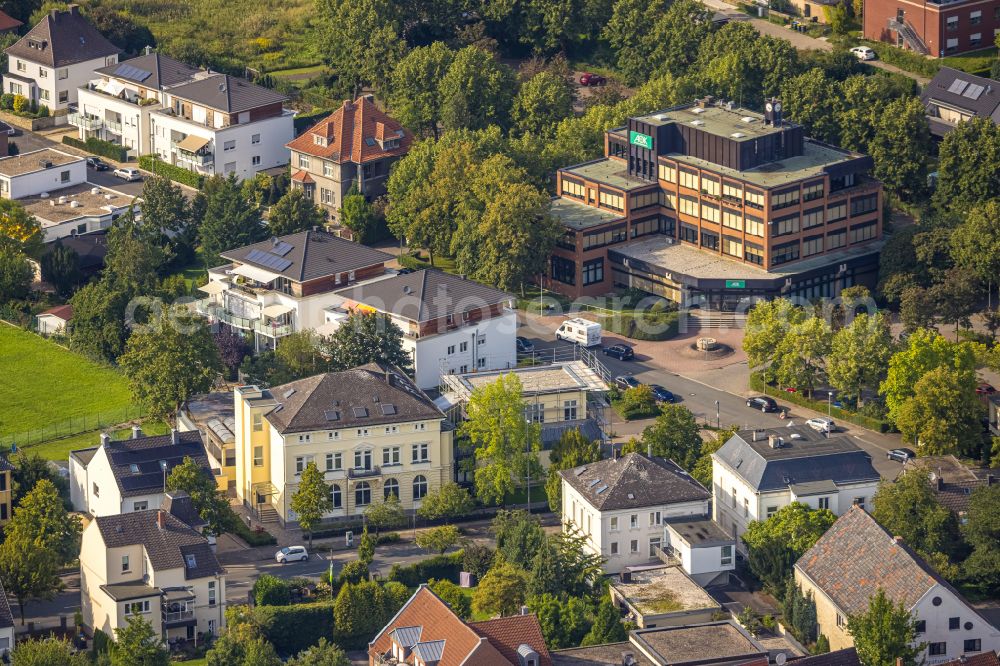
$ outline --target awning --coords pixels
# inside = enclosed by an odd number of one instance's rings
[[[216,295],[226,290],[226,286],[222,283],[218,281],[210,281],[208,284],[197,287],[199,290],[211,295]]]
[[[246,277],[261,283],[269,283],[280,277],[280,274],[275,273],[247,264],[242,264],[232,269],[232,273]]]
[[[294,310],[294,308],[281,304],[274,304],[263,307],[262,314],[269,317],[275,318]]]
[[[323,337],[333,335],[341,326],[340,322],[334,321],[329,321],[313,329],[318,336]]]
[[[184,139],[177,143],[177,148],[184,151],[192,153],[196,152],[208,144],[211,140],[195,135],[189,135]]]

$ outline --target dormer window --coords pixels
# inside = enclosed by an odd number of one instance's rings
[[[326,147],[327,145],[327,141],[326,137],[314,133],[313,138],[314,144],[319,146]]]

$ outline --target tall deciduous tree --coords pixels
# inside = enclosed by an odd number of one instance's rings
[[[430,520],[448,520],[456,518],[471,512],[475,505],[472,498],[466,489],[453,482],[448,482],[428,492],[423,499],[417,513],[423,518]]]
[[[205,260],[211,267],[220,263],[219,255],[226,250],[251,244],[265,239],[268,234],[267,228],[261,224],[261,215],[256,202],[246,198],[234,174],[228,178],[218,175],[206,181],[203,189],[205,196],[204,212],[199,231]]]
[[[665,2],[648,3],[637,0],[620,0],[614,3],[612,16],[604,28],[603,37],[609,41],[617,54],[618,68],[630,85],[637,85],[649,78],[653,72],[664,70],[676,75],[684,75],[697,56],[699,46],[711,32],[711,13],[701,3],[690,0],[669,3]]]
[[[82,528],[79,517],[67,512],[56,486],[49,479],[40,479],[31,490],[21,498],[10,522],[5,528],[5,536],[20,543],[32,543],[33,547],[53,553],[60,565],[73,561],[78,555]]]
[[[973,454],[978,451],[981,432],[980,418],[984,410],[975,392],[975,378],[961,371],[945,367],[939,367],[925,373],[913,387],[914,393],[896,411],[895,422],[905,441],[915,442],[920,455]]]
[[[370,83],[380,90],[387,90],[392,71],[405,53],[405,44],[400,38],[402,29],[400,11],[401,5],[384,0],[319,0],[316,4],[316,13],[321,28],[318,48],[324,59],[336,73],[344,88],[357,96],[363,84]]]
[[[724,445],[724,444],[738,432],[739,427],[735,425],[717,432],[715,439],[708,441],[702,443],[699,457],[693,468],[690,470],[692,477],[708,489],[713,487],[712,477],[713,472],[711,455]]]
[[[928,475],[930,471],[921,465],[913,469],[907,469],[893,482],[882,480],[872,502],[872,515],[887,531],[902,538],[907,545],[927,557],[937,552],[952,556],[961,543],[957,518],[938,502],[930,483]]]
[[[475,474],[476,495],[485,503],[500,503],[515,490],[515,480],[525,478],[538,467],[537,453],[540,449],[540,426],[525,419],[521,382],[515,374],[511,373],[474,390],[466,407],[467,419],[460,427],[460,432],[471,440],[475,448],[476,467]]]
[[[884,183],[888,190],[905,199],[914,201],[923,196],[927,188],[927,158],[931,151],[932,142],[925,107],[918,97],[906,96],[889,102],[876,120],[874,135],[867,149],[874,161],[873,175]]]
[[[523,84],[514,99],[511,115],[515,127],[522,133],[531,133],[537,136],[547,136],[553,134],[557,123],[573,114],[573,89],[565,77],[548,71],[541,71]]]
[[[115,361],[124,350],[128,334],[125,319],[127,306],[131,297],[128,293],[109,281],[100,280],[87,284],[75,293],[70,302],[74,307],[73,325],[70,331],[70,345],[72,349],[90,358],[111,362]]]
[[[828,323],[821,317],[814,316],[792,326],[784,336],[777,350],[778,358],[776,370],[776,379],[786,386],[805,388],[810,398],[814,389],[826,378],[826,357],[830,354],[832,333]]]
[[[405,514],[399,499],[394,493],[390,493],[383,501],[370,503],[364,510],[364,516],[367,524],[375,528],[376,538],[382,529],[389,529],[405,522]]]
[[[318,643],[300,652],[292,659],[286,662],[287,666],[351,666],[352,662],[345,652],[335,644],[329,643],[325,637],[319,639]]]
[[[191,498],[192,503],[199,516],[208,523],[209,530],[216,535],[232,530],[237,519],[224,493],[218,490],[215,480],[210,471],[197,463],[191,457],[185,457],[181,464],[174,467],[166,479],[166,489],[185,491]]]
[[[480,581],[472,601],[474,611],[481,614],[506,616],[516,614],[525,600],[528,579],[526,571],[504,560],[496,562]]]
[[[945,136],[939,148],[938,179],[934,199],[944,210],[958,210],[967,209],[990,200],[1000,198],[1000,173],[992,166],[1000,162],[1000,128],[989,118],[973,118],[955,127]]]
[[[138,614],[133,614],[127,617],[127,625],[118,629],[115,636],[115,641],[110,652],[110,660],[111,666],[169,666],[170,660],[169,652],[160,638],[160,632],[154,629],[151,624]]]
[[[972,493],[963,528],[964,533],[973,550],[969,557],[962,563],[963,578],[969,583],[976,586],[984,592],[1000,588],[1000,553],[995,545],[1000,542],[1000,485],[994,484],[977,488]]]
[[[773,516],[762,521],[751,521],[742,537],[749,551],[749,560],[754,573],[773,589],[777,589],[791,573],[791,567],[797,559],[813,546],[816,542],[836,520],[836,516],[827,509],[812,510],[805,504],[794,502],[777,511]]]
[[[515,83],[515,77],[509,67],[497,61],[489,54],[472,45],[459,51],[440,82],[441,116],[443,125],[448,129],[483,129],[490,125],[509,126],[509,116]]]
[[[110,282],[132,297],[152,294],[158,283],[158,275],[169,259],[169,254],[165,247],[164,238],[160,231],[144,221],[140,221],[135,213],[134,202],[127,212],[114,221],[107,235],[108,250],[105,259],[105,267],[102,279]]]
[[[497,548],[497,553],[507,561],[521,568],[527,569],[531,564],[535,555],[546,542],[546,536],[537,518],[523,510],[500,510],[490,525],[496,540]]]
[[[0,303],[5,303],[11,300],[24,298],[29,292],[34,273],[27,256],[13,247],[0,245]]]
[[[325,215],[310,199],[306,197],[303,188],[292,188],[270,208],[268,220],[268,228],[273,236],[281,236],[320,227],[325,224]]]
[[[610,643],[621,642],[627,640],[627,633],[621,619],[621,613],[608,594],[604,595],[599,603],[593,624],[590,630],[584,637],[581,643],[582,646],[600,645]]]
[[[50,249],[42,255],[40,262],[42,279],[52,285],[60,295],[67,296],[82,282],[83,278],[80,271],[78,253],[71,248],[64,246],[61,241],[57,239]]]
[[[804,126],[809,136],[834,144],[840,144],[840,130],[837,120],[842,104],[838,88],[833,80],[829,78],[823,69],[813,68],[786,81],[781,90],[781,100],[784,107],[784,115],[794,121]]]
[[[374,243],[380,234],[381,219],[374,205],[363,195],[358,190],[355,184],[343,198],[339,212],[341,224],[353,232],[355,240],[361,243]]]
[[[759,369],[764,372],[765,382],[771,378],[770,368],[778,356],[778,349],[791,327],[801,323],[806,317],[805,313],[786,299],[780,298],[757,304],[747,315],[744,339],[742,344],[751,369]]]
[[[978,277],[982,282],[994,284],[1000,290],[1000,200],[992,200],[973,206],[969,211],[965,219],[951,234],[951,253],[956,265]]]
[[[872,315],[859,314],[845,327],[839,330],[834,334],[827,363],[827,372],[830,384],[843,395],[860,400],[864,389],[876,390],[887,374],[894,347],[888,320],[884,313],[876,313]]]
[[[172,416],[186,400],[196,394],[208,391],[221,370],[218,352],[205,321],[176,313],[165,313],[151,325],[132,334],[119,361],[134,396],[148,407],[153,414],[162,417]]]
[[[43,238],[40,224],[34,216],[27,212],[23,205],[16,200],[4,198],[0,200],[0,247],[10,247],[21,253],[35,257],[42,246]]]
[[[430,134],[437,140],[441,121],[441,101],[439,84],[448,70],[454,58],[454,52],[443,42],[437,41],[427,46],[413,48],[399,63],[392,73],[389,101],[389,106],[399,122],[419,134],[425,135]]]
[[[915,619],[901,602],[897,605],[888,598],[883,589],[879,588],[877,592],[869,601],[868,609],[864,612],[848,618],[847,629],[851,636],[860,661],[867,666],[895,666],[901,662],[904,666],[915,666],[919,663],[918,658],[925,645],[917,642],[918,633]]]
[[[402,342],[403,331],[385,315],[374,313],[354,312],[341,325],[334,334],[323,341],[322,346],[330,359],[330,366],[335,371],[348,369],[369,363],[381,363],[395,366],[408,373],[412,372],[412,357],[403,349]]]
[[[139,206],[142,214],[143,223],[150,226],[162,234],[177,233],[193,222],[191,218],[191,209],[187,199],[179,186],[174,184],[169,178],[153,174],[145,180]]]
[[[333,509],[330,488],[325,482],[323,473],[319,471],[314,462],[310,461],[301,475],[298,488],[292,496],[290,507],[296,515],[300,526],[308,535],[310,548],[312,544],[312,532],[322,519],[323,515]]]
[[[457,527],[453,525],[441,525],[424,531],[417,535],[416,542],[419,547],[430,552],[441,554],[458,543],[461,535]]]
[[[692,469],[700,456],[701,444],[700,429],[692,412],[682,405],[669,404],[662,407],[661,412],[652,425],[646,427],[642,435],[642,441],[654,456],[670,459],[688,471]]]
[[[600,445],[598,441],[592,441],[585,436],[576,428],[564,431],[550,452],[550,461],[546,486],[546,494],[548,498],[550,508],[554,513],[558,513],[562,510],[561,493],[562,480],[559,471],[576,467],[588,463],[595,462],[601,459]]]

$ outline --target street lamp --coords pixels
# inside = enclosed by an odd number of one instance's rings
[[[716,413],[717,421],[717,428],[721,428],[720,404],[720,400],[715,400]]]

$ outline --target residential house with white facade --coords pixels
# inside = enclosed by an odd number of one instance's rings
[[[253,335],[255,349],[273,349],[279,339],[294,332],[319,329],[325,322],[325,310],[344,301],[333,292],[349,285],[386,275],[385,263],[392,259],[391,255],[338,237],[324,231],[304,231],[223,252],[222,257],[230,263],[209,270],[209,283],[198,288],[208,296],[197,303],[197,311],[215,321]]]
[[[856,506],[849,508],[824,535],[794,564],[795,579],[804,593],[813,595],[817,610],[818,632],[828,638],[832,651],[853,646],[853,640],[847,630],[847,619],[851,616],[867,611],[871,597],[881,588],[894,606],[901,604],[915,619],[918,633],[916,641],[926,645],[917,660],[929,665],[1000,650],[1000,631],[992,625],[925,561],[898,537],[894,536],[865,511]]]
[[[207,539],[177,516],[165,510],[146,510],[115,515],[98,516],[84,529],[81,542],[80,565],[81,609],[84,623],[91,631],[99,629],[114,638],[116,631],[127,625],[129,616],[140,615],[168,642],[197,640],[200,634],[217,634],[225,625],[226,575]]]
[[[291,151],[292,187],[300,189],[336,223],[344,196],[354,187],[371,202],[385,193],[390,169],[394,163],[406,155],[413,140],[413,134],[377,106],[372,95],[365,95],[352,102],[348,99],[338,109],[287,144],[287,148]],[[337,227],[337,234],[352,238],[350,229]]]
[[[619,573],[627,568],[660,562],[661,554],[672,555],[674,546],[668,527],[672,522],[708,519],[711,495],[703,486],[672,461],[639,453],[631,453],[559,472],[562,479],[562,520],[565,530],[576,529],[586,536],[589,551],[605,558],[604,569],[605,573]],[[721,572],[734,567],[733,541],[712,543],[712,548],[696,554],[689,576],[693,571],[702,579],[709,573],[713,579]],[[687,563],[693,562],[689,553]]]
[[[423,497],[453,479],[453,431],[441,410],[398,369],[373,363],[346,371],[322,374],[268,389],[246,386],[235,388],[236,497],[264,522],[294,523],[297,519],[289,504],[298,487],[300,475],[310,462],[315,463],[330,486],[332,511],[324,518],[331,521],[360,516],[369,505],[394,495],[408,513],[418,508]]]
[[[517,318],[512,295],[481,283],[435,269],[427,269],[358,285],[336,292],[340,302],[327,311],[326,319],[333,330],[353,310],[380,312],[388,316],[404,332],[403,347],[412,355],[417,386],[424,389],[437,388],[441,382],[441,375],[515,368],[517,364],[516,351]]]
[[[241,180],[253,176],[260,171],[289,164],[289,153],[284,144],[293,137],[293,112],[282,105],[289,99],[284,95],[241,78],[197,68],[157,53],[149,52],[144,55],[95,70],[97,76],[80,87],[78,109],[68,120],[78,128],[81,140],[92,136],[125,146],[133,155],[154,153],[163,161],[203,175],[234,174]]]
[[[739,431],[713,454],[713,517],[718,524],[735,538],[742,536],[751,521],[767,519],[783,507],[794,502],[802,503],[813,509],[828,509],[839,517],[853,506],[869,507],[881,477],[872,465],[870,456],[845,436],[825,436],[808,427],[792,425],[788,427]]]
[[[86,184],[87,176],[85,158],[50,148],[44,148],[0,159],[0,197],[19,200],[45,193],[50,194],[62,189]]]
[[[74,510],[87,513],[93,516],[111,516],[125,513],[158,509],[164,501],[166,480],[173,468],[188,456],[203,467],[206,474],[212,475],[199,432],[174,432],[158,436],[144,436],[139,428],[135,425],[131,439],[116,441],[103,434],[100,446],[71,451],[69,458],[70,496]]]
[[[121,50],[106,39],[81,14],[77,5],[72,4],[65,10],[53,9],[23,37],[5,51],[8,57],[8,70],[3,76],[3,92],[23,96],[41,105],[46,105],[58,120],[64,118],[71,104],[77,103],[77,89],[91,78],[95,70],[117,63]]]

